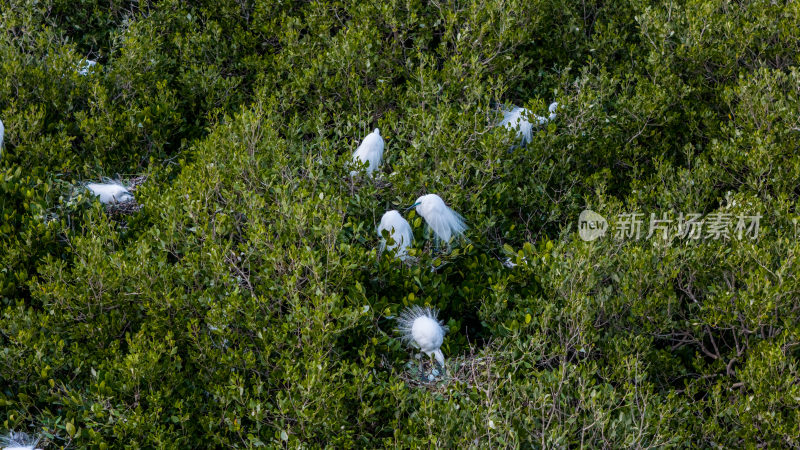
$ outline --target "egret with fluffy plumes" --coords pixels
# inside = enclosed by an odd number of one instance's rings
[[[29,435],[27,433],[10,431],[9,434],[0,438],[0,445],[2,445],[3,450],[42,450],[35,448],[40,439]]]
[[[390,210],[383,215],[377,230],[378,234],[381,238],[381,244],[380,249],[381,253],[386,247],[389,250],[395,250],[395,256],[405,261],[409,256],[406,249],[413,243],[413,234],[411,226],[405,218],[396,210]],[[383,236],[382,230],[387,231],[391,239],[394,243],[387,246],[386,240]]]
[[[366,170],[368,175],[372,175],[378,168],[382,161],[385,146],[384,141],[380,134],[379,128],[375,128],[373,132],[367,135],[353,154],[353,162],[358,163],[366,164]],[[351,176],[357,174],[357,171],[351,171]]]
[[[401,339],[407,344],[414,346],[418,348],[429,357],[433,357],[444,368],[444,357],[440,348],[443,342],[443,338],[449,328],[437,319],[438,310],[428,308],[423,308],[419,306],[414,306],[403,311],[398,319],[398,325],[397,330],[402,334]]]
[[[415,208],[417,213],[425,220],[427,224],[433,231],[436,239],[445,243],[449,243],[452,238],[460,238],[468,228],[462,216],[447,206],[440,196],[433,194],[428,194],[419,197],[413,205],[407,209]]]
[[[111,182],[107,183],[90,183],[86,184],[86,188],[94,195],[98,197],[101,203],[106,204],[113,204],[124,203],[134,199],[134,196],[130,193],[126,187],[119,183],[115,182]]]

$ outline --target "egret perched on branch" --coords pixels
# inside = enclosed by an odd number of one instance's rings
[[[448,244],[453,237],[457,238],[461,236],[468,227],[465,223],[463,217],[447,206],[441,198],[435,194],[428,194],[419,197],[413,205],[407,209],[416,208],[416,212],[425,220],[427,224],[433,231],[436,239]]]
[[[367,135],[353,154],[353,162],[358,163],[365,163],[367,174],[371,175],[381,165],[385,145],[378,128],[375,128],[373,132]],[[355,175],[358,171],[351,171],[351,176]]]
[[[381,240],[380,252],[387,248],[390,250],[395,249],[395,255],[402,260],[408,259],[407,248],[413,243],[413,233],[410,224],[400,214],[397,210],[390,210],[383,215],[377,230]],[[386,247],[386,240],[383,236],[382,231],[386,230],[394,243]]]
[[[558,107],[558,102],[554,102],[549,105],[548,110],[550,114],[548,118],[550,122],[551,121],[555,120],[557,116],[556,111]]]
[[[558,106],[558,102],[553,102],[548,106],[549,116],[545,117],[531,113],[528,109],[514,106],[510,109],[502,109],[503,118],[497,125],[517,131],[517,135],[521,140],[522,147],[532,140],[533,125],[543,125],[557,117],[556,110]]]
[[[514,262],[516,260],[512,257],[507,257],[506,259],[501,261],[504,267],[512,269],[519,265]],[[521,261],[525,264],[527,264],[527,260],[524,256]]]
[[[531,113],[528,109],[520,107],[513,107],[510,110],[502,109],[503,118],[498,125],[517,131],[517,135],[522,141],[522,145],[524,145],[532,140],[532,132],[533,126],[532,119],[538,126],[547,123],[548,119]]]
[[[401,340],[408,344],[416,346],[430,357],[433,356],[440,365],[444,368],[444,356],[440,349],[443,342],[443,338],[448,329],[443,323],[437,320],[437,310],[428,308],[422,308],[416,305],[403,311],[398,320],[398,326],[397,330],[402,334]]]
[[[99,198],[101,203],[106,204],[113,204],[124,203],[133,200],[134,196],[128,191],[128,189],[118,182],[111,182],[107,183],[90,183],[86,184],[86,188],[89,189],[91,193]]]
[[[10,431],[8,435],[0,438],[0,445],[2,445],[3,450],[40,450],[35,448],[39,441],[39,438],[35,438],[23,432],[18,432]]]
[[[86,59],[82,59],[79,66],[78,70],[78,74],[82,76],[87,76],[90,72],[93,67],[97,65],[97,61],[93,60]]]

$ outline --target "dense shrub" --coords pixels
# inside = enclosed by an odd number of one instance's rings
[[[800,307],[796,226],[800,173],[800,46],[797,2],[619,2],[484,0],[461,2],[386,1],[230,2],[0,1],[0,115],[6,127],[0,177],[0,428],[38,433],[50,447],[519,447],[800,447]],[[579,238],[575,224],[586,207],[613,221],[622,213],[762,215],[759,239],[613,239],[613,233],[590,243]],[[385,210],[405,208],[424,193],[436,193],[468,220],[467,239],[449,249],[433,248],[420,217],[406,212],[416,238],[411,264],[378,253],[377,223]],[[416,361],[394,331],[396,315],[407,305],[435,306],[451,330],[443,343],[449,373],[430,382],[420,378]],[[79,182],[118,175],[148,175],[134,193],[142,209],[128,216],[113,214],[88,197]],[[537,129],[527,146],[511,150],[515,132],[495,127],[498,103],[515,103],[543,115],[551,101],[560,102],[557,119]],[[376,179],[348,175],[347,162],[360,139],[377,126],[386,140],[385,161]],[[100,62],[86,77],[76,71],[87,57]]]

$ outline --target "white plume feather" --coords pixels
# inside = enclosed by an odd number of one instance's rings
[[[382,161],[385,144],[381,136],[378,127],[373,132],[367,135],[353,154],[353,161],[367,164],[366,171],[370,175],[378,169]],[[356,174],[358,171],[351,171],[351,176]]]
[[[91,193],[99,198],[101,203],[106,204],[110,204],[123,203],[134,199],[133,195],[128,190],[125,186],[117,182],[110,182],[106,183],[87,183],[85,186]]]
[[[553,102],[548,106],[549,117],[544,117],[531,113],[528,109],[514,106],[510,109],[502,109],[503,118],[498,125],[517,131],[517,135],[522,141],[523,145],[531,141],[534,123],[537,125],[543,125],[556,118],[556,110],[558,106],[558,102]]]
[[[428,194],[418,198],[416,202],[416,212],[423,217],[428,225],[434,232],[436,238],[446,243],[450,242],[451,238],[457,238],[461,236],[468,227],[465,223],[463,217],[447,206],[441,198],[435,194]]]
[[[41,450],[35,448],[40,439],[29,435],[27,433],[10,431],[9,434],[0,438],[0,445],[2,445],[3,450]]]
[[[523,142],[529,142],[532,137],[532,123],[525,118],[531,116],[532,117],[529,110],[521,107],[514,107],[509,110],[503,110],[503,119],[498,125],[510,129],[517,130],[517,135],[521,138]]]
[[[411,226],[406,219],[402,217],[398,211],[394,210],[390,210],[383,215],[377,230],[378,234],[381,238],[381,245],[380,250],[383,251],[386,247],[390,250],[396,249],[395,254],[398,258],[404,260],[408,258],[407,249],[413,242],[413,234]],[[394,244],[387,246],[387,243],[382,234],[383,229],[387,231],[394,242]]]
[[[423,352],[429,356],[434,356],[439,363],[444,367],[444,356],[440,349],[443,342],[443,338],[448,330],[447,326],[437,319],[438,311],[430,308],[423,308],[416,305],[404,310],[398,319],[398,324],[397,331],[402,334],[401,339],[405,344],[416,346]]]

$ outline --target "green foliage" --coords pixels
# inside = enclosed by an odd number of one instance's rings
[[[797,447],[800,424],[800,312],[796,232],[800,142],[797,2],[611,2],[488,0],[443,3],[418,1],[128,2],[0,0],[0,115],[6,127],[0,182],[0,428],[40,433],[44,445],[55,447],[548,447]],[[759,240],[580,240],[574,224],[585,207],[611,219],[624,212],[763,214]],[[437,193],[468,221],[467,240],[437,251],[415,211],[406,212],[416,240],[408,263],[378,253],[377,223],[387,209],[404,209],[424,193]],[[447,372],[427,382],[428,363],[416,360],[394,332],[395,317],[408,305],[435,306],[451,330],[443,343]],[[147,181],[134,191],[142,210],[121,218],[88,197],[80,182],[118,174],[147,174]],[[514,132],[496,128],[496,102],[522,104],[541,116],[551,101],[559,101],[558,119],[534,130],[532,143],[513,150]],[[348,162],[360,139],[378,126],[386,142],[385,160],[377,179],[349,175]],[[86,57],[100,61],[86,77],[76,72]]]

